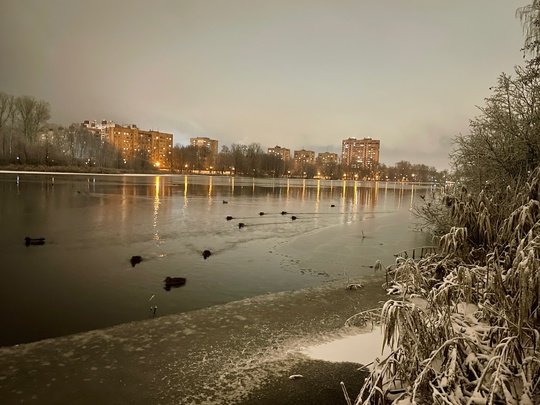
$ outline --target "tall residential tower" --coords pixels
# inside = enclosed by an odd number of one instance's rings
[[[379,158],[380,140],[375,140],[369,137],[358,139],[352,137],[342,141],[342,164],[351,169],[361,169],[376,170],[379,163]]]

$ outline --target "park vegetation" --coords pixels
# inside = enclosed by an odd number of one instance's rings
[[[433,193],[416,212],[423,227],[432,229],[438,247],[437,252],[418,260],[401,256],[387,270],[386,289],[393,297],[381,309],[355,315],[348,322],[354,324],[376,320],[381,323],[386,356],[376,361],[355,404],[497,404],[530,405],[540,403],[540,78],[540,1],[518,10],[527,34],[525,49],[527,59],[524,67],[516,67],[513,76],[501,74],[477,117],[471,120],[469,134],[457,135],[452,156],[457,182],[455,189]]]
[[[90,171],[96,168],[125,169],[121,154],[111,144],[102,141],[87,129],[78,124],[63,126],[49,123],[50,115],[50,104],[30,96],[21,96],[17,97],[0,92],[0,165],[4,167],[10,167],[14,169],[37,169],[41,168],[62,170],[62,167]]]

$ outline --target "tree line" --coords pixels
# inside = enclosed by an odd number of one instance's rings
[[[276,178],[285,177],[314,178],[340,179],[347,178],[351,179],[393,181],[430,182],[443,182],[451,177],[447,170],[439,171],[434,167],[423,164],[416,164],[406,161],[402,161],[390,166],[381,163],[376,170],[364,169],[355,169],[335,161],[324,161],[318,158],[313,162],[297,161],[266,153],[258,142],[245,145],[236,143],[229,146],[223,146],[217,156],[211,156],[208,149],[190,145],[186,146],[176,144],[173,149],[173,156],[172,171],[179,173],[188,173],[209,172],[219,174],[232,174],[256,177],[272,177]]]
[[[110,168],[124,168],[125,165],[120,152],[107,142],[102,140],[86,128],[77,123],[66,126],[49,123],[50,115],[50,103],[28,96],[22,96],[16,97],[0,91],[0,164],[5,165],[13,164],[34,166],[38,165],[53,166],[80,166]]]

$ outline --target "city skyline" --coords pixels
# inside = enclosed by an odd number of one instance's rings
[[[96,120],[85,120],[80,124],[95,133],[103,140],[111,141],[110,133],[115,133],[112,128],[119,128],[131,131],[132,130],[141,131],[136,123],[126,124],[120,124],[110,120],[105,119],[100,121]],[[212,155],[217,156],[220,151],[219,144],[219,139],[213,139],[209,137],[191,137],[186,145],[174,141],[174,134],[165,134],[172,136],[172,143],[171,147],[175,145],[182,146],[187,146],[208,147]],[[290,158],[291,149],[293,153],[305,151],[314,152],[315,155],[335,154],[339,156],[343,155],[343,145],[341,148],[341,153],[334,153],[327,151],[314,150],[302,148],[298,149],[293,149],[277,145],[274,147],[265,148],[269,154],[276,154],[275,149],[281,149],[286,150],[290,153],[286,156],[283,156],[284,160]],[[147,130],[142,129],[143,132],[157,132],[159,131]],[[355,140],[358,138],[350,137],[347,140]],[[121,150],[125,149],[120,146],[114,145]],[[346,140],[341,140],[341,143],[345,142]],[[232,145],[221,145],[229,147]],[[420,162],[410,162],[413,163],[422,163]],[[365,139],[373,139],[369,137]],[[114,140],[111,144],[115,144]],[[278,157],[281,154],[277,153]]]
[[[172,164],[168,160],[172,152],[172,148],[175,144],[174,134],[164,133],[139,128],[137,124],[118,124],[111,120],[85,120],[80,124],[89,130],[101,139],[109,142],[117,149],[121,151],[125,161],[134,157],[143,150],[147,150],[150,158],[149,162],[158,167],[170,169]],[[280,157],[285,160],[291,159],[295,161],[300,160],[312,162],[319,158],[325,161],[331,160],[341,164],[345,158],[347,166],[352,165],[356,169],[355,162],[364,167],[379,167],[379,156],[380,140],[375,140],[369,137],[361,139],[350,137],[341,141],[341,153],[304,149],[293,149],[291,157],[291,148],[278,146],[266,148],[266,153]],[[204,158],[208,167],[216,165],[216,160],[220,151],[219,146],[219,140],[206,137],[191,137],[188,145],[176,144],[178,146],[192,146],[208,149],[209,155]],[[155,147],[150,144],[146,145],[146,137],[151,142],[167,143]],[[368,146],[364,147],[364,143],[373,144],[377,147],[372,150]],[[165,155],[159,151],[166,150]],[[414,164],[422,162],[410,162]],[[221,145],[229,147],[231,145]]]
[[[4,59],[0,67],[0,91],[15,95],[29,95],[51,103],[53,123],[68,125],[86,116],[97,120],[113,116],[116,122],[135,121],[143,128],[174,134],[174,143],[187,145],[192,137],[210,137],[225,145],[259,143],[264,149],[281,144],[293,150],[304,149],[339,153],[341,139],[370,137],[381,140],[380,162],[390,165],[401,160],[447,169],[452,136],[468,132],[468,121],[475,116],[501,72],[512,73],[513,66],[522,62],[523,35],[515,10],[524,4],[515,0],[458,1],[439,4],[423,0],[377,2],[355,1],[300,0],[267,2],[236,0],[222,2],[160,1],[71,2],[30,0],[4,4],[0,16],[0,50]]]

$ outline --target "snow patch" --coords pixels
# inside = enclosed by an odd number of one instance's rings
[[[310,346],[303,349],[301,353],[313,359],[334,362],[352,362],[364,365],[369,365],[374,361],[376,357],[382,355],[383,341],[383,336],[380,328],[376,328],[371,331],[341,338],[322,344]]]

